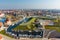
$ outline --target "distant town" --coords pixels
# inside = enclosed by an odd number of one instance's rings
[[[15,39],[20,39],[21,37],[24,38],[49,38],[47,39],[54,38],[60,38],[60,34],[59,36],[60,32],[60,10],[50,9],[19,9],[17,10],[0,10],[0,34],[3,35],[3,36],[6,35],[4,36],[9,37]],[[3,38],[1,35],[2,40]]]

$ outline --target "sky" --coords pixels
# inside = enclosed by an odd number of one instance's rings
[[[0,9],[60,9],[60,0],[0,0]]]

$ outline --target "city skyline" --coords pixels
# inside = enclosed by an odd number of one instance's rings
[[[0,0],[0,9],[60,9],[60,5],[58,4],[60,4],[60,0]]]

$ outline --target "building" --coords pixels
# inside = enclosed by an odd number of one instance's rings
[[[54,25],[54,22],[50,20],[40,20],[40,24],[43,25]]]
[[[0,34],[0,40],[3,40],[2,36]]]
[[[10,19],[8,18],[6,18],[5,25],[8,26],[12,25],[12,23]]]
[[[5,13],[4,15],[1,11],[0,13],[0,31],[4,29],[4,25],[5,19]]]

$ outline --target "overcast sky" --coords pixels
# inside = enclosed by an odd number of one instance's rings
[[[0,0],[0,9],[60,9],[60,0]]]

